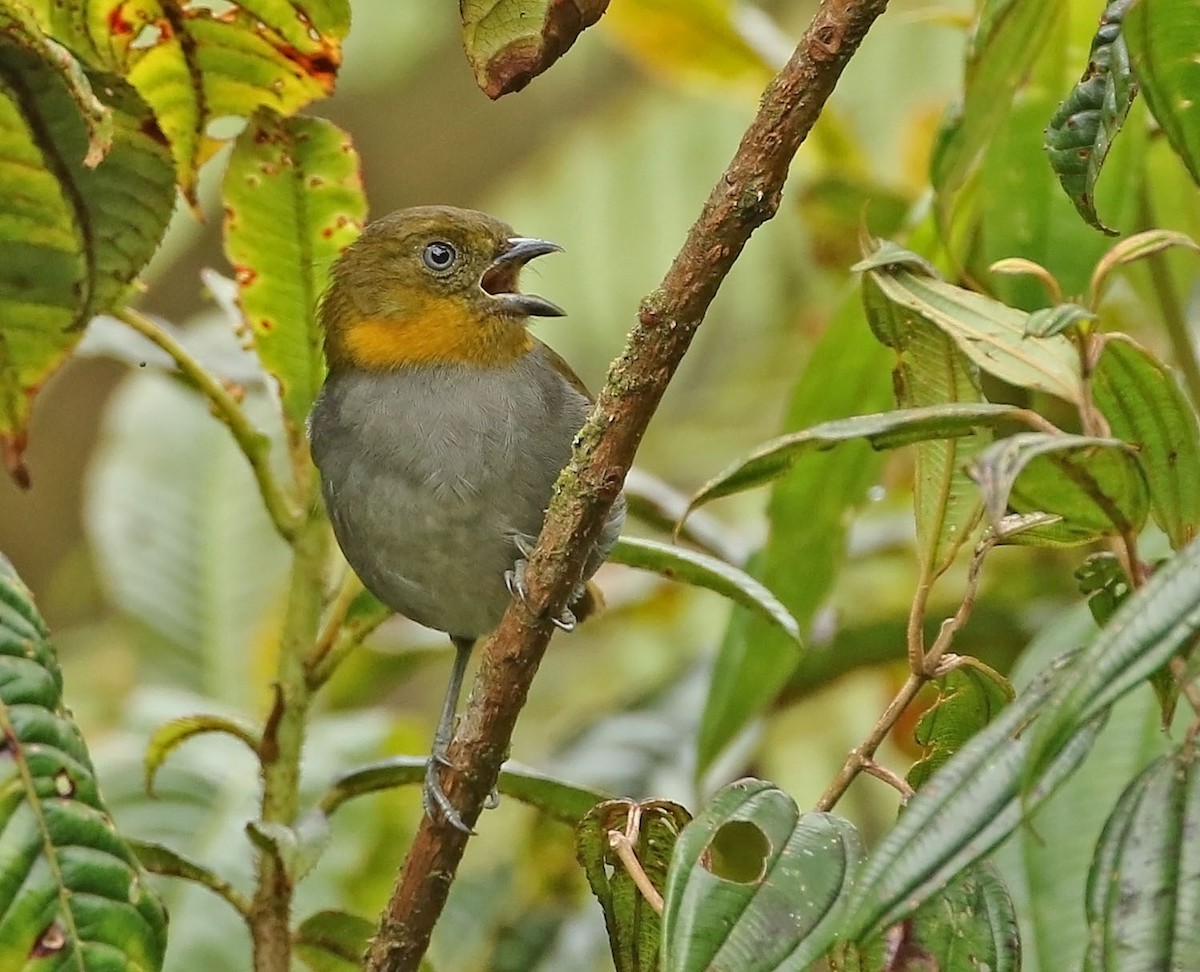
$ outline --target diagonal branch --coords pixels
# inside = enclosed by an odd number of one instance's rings
[[[446,775],[446,791],[468,824],[474,824],[506,758],[513,728],[553,629],[548,619],[559,615],[583,572],[586,555],[597,538],[606,513],[620,489],[646,427],[718,289],[753,231],[776,213],[791,159],[817,118],[845,66],[888,0],[825,0],[788,63],[766,88],[759,110],[658,289],[645,298],[623,354],[613,364],[594,411],[578,437],[571,462],[560,476],[541,536],[529,561],[527,602],[512,604],[484,647],[473,694],[449,755],[459,772]],[[422,821],[365,962],[367,972],[416,972],[466,846],[466,835],[427,815]]]

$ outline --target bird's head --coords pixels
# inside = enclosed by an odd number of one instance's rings
[[[437,206],[398,210],[369,224],[333,267],[330,286],[320,304],[329,366],[381,371],[408,365],[453,363],[492,367],[512,362],[534,346],[524,325],[530,316],[562,316],[565,311],[541,297],[518,292],[518,276],[527,261],[562,248],[544,240],[520,237],[506,224],[480,212]]]

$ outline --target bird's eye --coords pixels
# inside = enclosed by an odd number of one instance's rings
[[[422,257],[423,262],[428,269],[435,272],[444,272],[452,266],[457,257],[457,252],[451,244],[443,241],[434,241],[425,246]]]

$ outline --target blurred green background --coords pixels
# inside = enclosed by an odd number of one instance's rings
[[[96,323],[81,350],[37,400],[27,458],[35,486],[25,493],[0,479],[0,545],[35,593],[63,658],[68,698],[88,737],[108,802],[129,834],[164,841],[248,887],[252,861],[241,829],[255,811],[256,765],[233,741],[209,737],[186,744],[160,776],[157,800],[142,791],[141,756],[148,733],[165,719],[202,710],[261,715],[266,703],[287,553],[267,521],[243,459],[197,397],[160,370],[161,362],[119,327]],[[569,309],[569,317],[537,328],[595,389],[633,321],[639,299],[657,284],[754,111],[759,90],[790,50],[817,4],[782,1],[737,9],[719,1],[613,0],[610,11],[545,77],[495,104],[480,93],[463,58],[456,5],[357,0],[337,95],[313,108],[354,135],[373,215],[432,201],[485,209],[567,251],[532,268],[525,285]],[[824,657],[697,782],[694,743],[715,653],[731,611],[721,599],[614,566],[599,575],[611,610],[551,647],[517,731],[512,754],[519,762],[621,795],[673,797],[694,808],[707,789],[748,771],[771,779],[810,806],[903,680],[903,627],[913,580],[909,458],[890,458],[851,527],[848,562],[811,635]],[[817,129],[798,155],[779,216],[755,235],[723,289],[645,439],[637,464],[686,493],[778,428],[816,339],[853,291],[858,227],[895,235],[924,192],[937,123],[960,89],[971,2],[895,0],[850,65]],[[509,800],[483,818],[430,955],[439,969],[609,969],[601,912],[590,901],[567,831]],[[311,798],[344,768],[392,753],[426,751],[450,659],[444,639],[401,620],[388,623],[330,683],[311,728],[305,779]],[[201,176],[202,220],[182,208],[148,274],[143,308],[185,329],[200,358],[245,379],[248,401],[266,403],[223,312],[200,281],[205,268],[228,274],[220,249],[219,158]],[[357,801],[335,817],[332,846],[299,893],[298,914],[329,905],[378,914],[420,811],[416,789]],[[997,551],[963,647],[1004,664],[1071,596],[1070,572],[1053,552]],[[203,890],[164,884],[172,920],[169,969],[246,969],[249,944],[236,916]],[[729,548],[746,556],[763,541],[765,491],[714,506],[714,523]],[[896,801],[879,782],[862,781],[839,807],[872,837],[891,823]],[[932,612],[951,611],[957,584],[945,583]],[[1074,32],[1081,70],[1094,17]],[[879,387],[889,388],[888,357],[880,357]]]

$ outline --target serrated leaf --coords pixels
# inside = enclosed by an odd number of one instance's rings
[[[1093,400],[1108,422],[1113,435],[1138,447],[1137,459],[1145,471],[1152,514],[1177,551],[1195,537],[1200,523],[1200,430],[1194,410],[1179,386],[1173,372],[1152,354],[1122,334],[1108,334],[1093,375]]]
[[[1200,954],[1200,903],[1195,892],[1200,883],[1200,776],[1190,749],[1161,758],[1145,769],[1122,794],[1099,839],[1088,880],[1086,907],[1091,935],[1084,963],[1084,972],[1129,972],[1136,969],[1189,969]]]
[[[720,789],[678,839],[667,879],[662,929],[664,972],[730,968],[745,972],[805,969],[833,943],[842,893],[862,854],[859,838],[851,823],[827,813],[801,813],[789,796],[765,781],[745,779]]]
[[[1080,406],[1083,400],[1083,388],[1079,355],[1074,346],[1064,337],[1035,338],[1027,335],[1028,314],[987,297],[905,269],[875,269],[867,272],[888,300],[919,315],[946,333],[964,354],[981,369],[1017,386],[1046,392]]]
[[[324,379],[322,334],[317,317],[317,300],[324,291],[330,266],[360,231],[366,212],[358,158],[347,135],[326,120],[302,117],[287,118],[260,108],[236,142],[224,183],[225,219],[225,250],[239,284],[239,305],[265,371],[277,380],[293,447],[302,441],[305,420]]]
[[[885,450],[935,439],[946,439],[970,436],[982,429],[1020,420],[1030,413],[1015,406],[982,402],[949,403],[897,409],[889,412],[838,419],[770,440],[705,483],[691,498],[682,521],[694,509],[720,498],[759,487],[787,473],[805,452],[829,450],[844,442],[864,440],[875,450]]]
[[[193,202],[197,169],[222,145],[211,128],[215,121],[249,117],[260,105],[289,116],[311,101],[331,94],[341,59],[341,44],[350,23],[346,0],[297,4],[280,0],[252,0],[227,6],[219,16],[199,5],[180,6],[172,0],[152,4],[145,0],[138,17],[150,27],[149,41],[135,45],[128,54],[128,79],[152,107],[174,150],[178,183],[186,198]],[[141,38],[141,25],[130,23],[129,29]]]
[[[1030,749],[1028,723],[1045,704],[1073,659],[1064,656],[1047,668],[1023,694],[943,765],[910,800],[901,818],[857,872],[839,931],[847,938],[859,939],[884,929],[910,914],[970,864],[980,860],[1003,840],[1084,760],[1103,718],[1075,728],[1075,733],[1061,743],[1038,775],[1036,785],[1022,795],[1021,785]]]
[[[1131,445],[1116,439],[1062,434],[1020,433],[993,444],[978,457],[968,471],[980,488],[990,517],[997,522],[1011,503],[1018,511],[1040,511],[1062,516],[1062,526],[1083,538],[1107,533],[1140,530],[1148,514],[1148,494],[1144,477]]]
[[[535,77],[543,72],[568,50],[582,31],[596,22],[605,11],[609,0],[460,0],[464,45],[478,85],[492,99],[521,90]]]
[[[856,950],[858,966],[847,966],[843,972],[876,972],[882,968],[891,972],[917,972],[926,968],[940,972],[1019,972],[1021,965],[1021,941],[1012,899],[995,868],[985,862],[966,869],[943,890],[929,899],[907,920],[894,926]]]
[[[148,741],[143,760],[145,787],[148,794],[153,794],[155,777],[159,769],[169,756],[179,745],[196,736],[212,733],[219,733],[229,735],[241,741],[257,757],[259,734],[257,726],[249,720],[215,714],[196,714],[171,720],[158,728]]]
[[[921,716],[914,730],[915,741],[925,749],[922,757],[908,772],[906,779],[914,789],[918,789],[973,736],[984,728],[1013,697],[1013,690],[1008,681],[994,672],[969,663],[965,663],[933,682],[938,695]]]
[[[160,242],[174,204],[170,156],[150,111],[127,83],[111,75],[85,72],[64,49],[45,40],[21,5],[0,7],[0,183],[7,187],[0,195],[0,451],[10,472],[22,483],[28,478],[21,460],[31,399],[78,341],[89,318],[117,306]]]
[[[1094,188],[1112,142],[1120,131],[1138,89],[1130,69],[1128,50],[1121,31],[1121,21],[1134,0],[1111,0],[1105,8],[1092,43],[1087,67],[1081,79],[1053,115],[1046,130],[1046,150],[1050,163],[1069,198],[1088,224],[1110,236],[1117,233],[1102,223],[1095,208]]]
[[[534,807],[551,817],[572,826],[576,825],[592,807],[608,798],[608,794],[574,785],[507,761],[497,781],[497,791]],[[427,761],[424,757],[394,757],[354,769],[339,778],[318,803],[319,810],[328,817],[348,799],[400,786],[424,783]]]
[[[294,940],[297,956],[313,972],[356,972],[360,969],[370,941],[376,930],[376,923],[361,916],[338,910],[322,910],[305,917],[296,930]]]
[[[149,972],[160,969],[166,944],[166,913],[115,828],[99,795],[94,772],[83,739],[63,704],[61,671],[30,596],[7,561],[0,556],[0,843],[5,849],[0,861],[0,969],[27,969],[36,958],[47,958],[48,966],[85,972]]]
[[[621,537],[609,554],[608,561],[658,573],[671,579],[713,591],[755,612],[800,644],[801,638],[797,622],[775,596],[762,584],[744,571],[715,557],[686,548],[641,538]]]
[[[630,837],[634,855],[652,886],[661,894],[665,885],[667,870],[678,834],[692,818],[686,809],[673,802],[654,800],[637,803],[627,800],[610,800],[593,807],[576,826],[576,856],[603,911],[611,952],[617,972],[659,972],[661,920],[636,884],[610,842],[608,834],[615,831]]]
[[[1200,540],[1194,540],[1157,570],[1148,582],[1122,603],[1110,621],[1064,675],[1061,685],[1045,708],[1032,735],[1029,777],[1033,778],[1076,728],[1106,711],[1111,705],[1192,643],[1200,626]]]
[[[1140,0],[1126,17],[1123,33],[1129,48],[1131,65],[1152,112],[1166,134],[1171,145],[1187,167],[1194,181],[1200,184],[1200,100],[1195,96],[1200,87],[1200,64],[1197,60],[1197,39],[1200,35],[1200,3],[1195,0]]]

